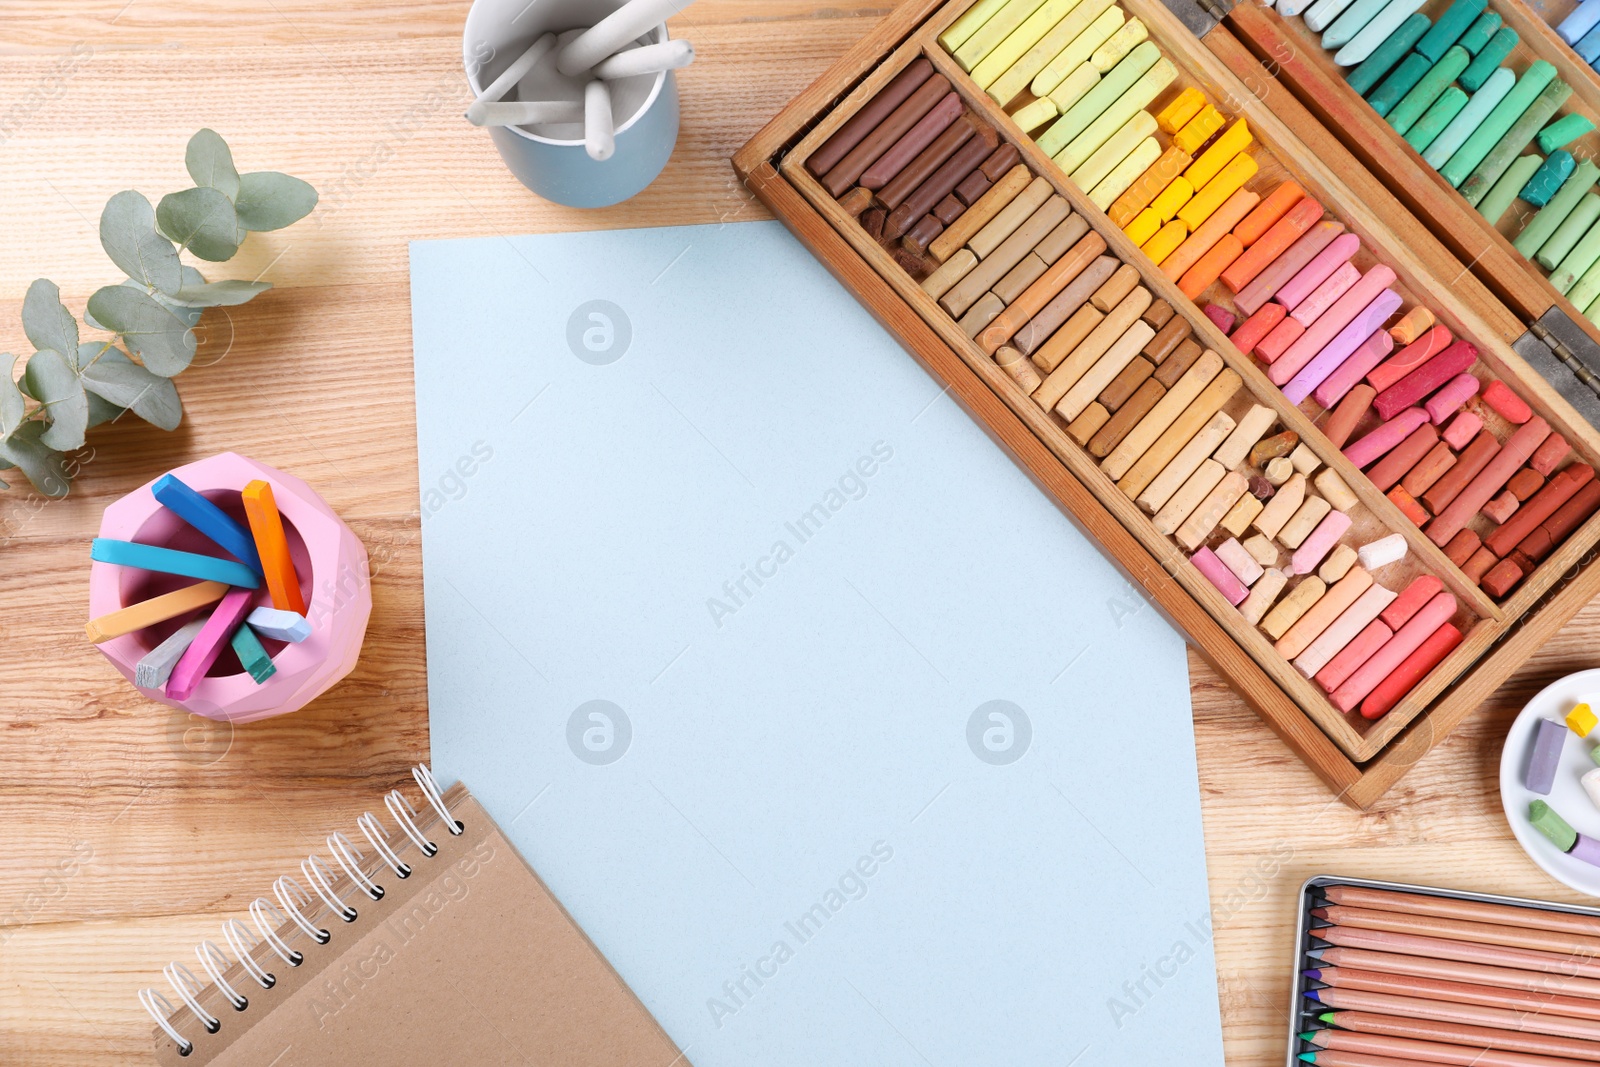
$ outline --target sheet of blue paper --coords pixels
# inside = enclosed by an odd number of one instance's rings
[[[463,778],[697,1067],[969,1064],[1223,1063],[1185,655],[1181,639],[945,393],[778,224],[750,224],[414,243],[412,271],[432,756],[442,782]]]

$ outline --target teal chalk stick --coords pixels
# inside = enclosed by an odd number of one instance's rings
[[[1306,9],[1303,19],[1308,29],[1317,34],[1324,31],[1351,6],[1352,0],[1317,0]],[[1379,0],[1378,7],[1382,6],[1383,0]],[[1378,9],[1374,6],[1373,13]]]
[[[257,684],[263,683],[275,673],[276,669],[269,655],[250,626],[241,624],[234,632],[230,640],[231,644],[243,667]]]
[[[1596,221],[1600,221],[1600,195],[1590,192],[1585,194],[1556,228],[1554,232],[1536,254],[1535,261],[1547,270],[1553,271],[1570,253],[1580,239]]]
[[[1538,60],[1533,63],[1460,148],[1438,172],[1451,184],[1459,188],[1555,78],[1555,68],[1546,61]]]
[[[1513,241],[1514,248],[1526,258],[1533,259],[1553,237],[1557,230],[1579,202],[1593,187],[1600,174],[1600,166],[1586,159],[1577,166],[1555,195],[1527,224]],[[1579,229],[1552,262],[1559,262],[1583,231]]]
[[[1437,62],[1458,40],[1484,11],[1486,7],[1486,0],[1456,0],[1415,47],[1416,51]]]
[[[172,474],[165,474],[152,484],[152,493],[158,502],[232,556],[259,574],[261,570],[261,562],[252,534],[208,499]]]
[[[1335,65],[1342,67],[1353,67],[1364,61],[1412,15],[1422,6],[1423,0],[1392,0],[1379,13],[1334,54]]]
[[[1570,153],[1559,149],[1546,158],[1518,194],[1519,199],[1535,207],[1544,207],[1559,190],[1568,177],[1575,171],[1576,163]]]
[[[311,635],[311,624],[305,617],[295,612],[267,607],[256,607],[245,620],[251,627],[268,638],[289,643],[301,643]]]
[[[1572,94],[1572,87],[1560,79],[1555,79],[1543,88],[1533,102],[1492,147],[1489,152],[1460,186],[1463,196],[1475,206],[1505,171],[1510,164],[1534,139],[1539,131]]]
[[[1463,88],[1470,92],[1476,92],[1499,67],[1501,63],[1515,47],[1519,39],[1517,32],[1509,27],[1501,27],[1479,53],[1459,79]]]
[[[1541,158],[1536,155],[1520,156],[1512,162],[1476,206],[1480,214],[1492,224],[1497,224],[1520,190],[1541,164]]]
[[[1584,234],[1569,253],[1560,262],[1550,276],[1550,283],[1559,292],[1566,294],[1574,287],[1578,277],[1588,271],[1600,258],[1600,222],[1596,222]]]
[[[1407,18],[1400,27],[1375,49],[1370,56],[1350,72],[1347,81],[1352,90],[1364,98],[1427,31],[1432,23],[1425,14],[1417,13]]]
[[[1497,12],[1485,11],[1457,42],[1475,57],[1502,26],[1502,17]]]
[[[1451,85],[1410,128],[1404,139],[1419,153],[1424,152],[1443,130],[1468,103],[1468,95],[1457,86]]]
[[[1465,49],[1453,45],[1404,98],[1386,116],[1388,124],[1404,137],[1411,127],[1466,67],[1471,58]]]
[[[95,537],[91,547],[91,558],[96,561],[223,583],[247,589],[259,588],[260,579],[249,567],[235,561],[125,541]]]
[[[1593,130],[1595,124],[1584,116],[1574,112],[1561,117],[1540,132],[1537,139],[1539,150],[1548,154]]]
[[[1468,103],[1423,154],[1424,161],[1436,169],[1443,166],[1507,94],[1515,84],[1515,76],[1509,69],[1501,68],[1479,89],[1471,96]]]
[[[1426,74],[1433,64],[1425,57],[1413,52],[1379,85],[1367,99],[1378,115],[1385,117]]]

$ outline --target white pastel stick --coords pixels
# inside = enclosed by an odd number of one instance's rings
[[[585,146],[587,154],[596,161],[605,161],[613,155],[615,148],[614,136],[615,132],[610,88],[606,82],[596,79],[586,85],[584,102]]]
[[[1370,571],[1403,559],[1407,552],[1407,544],[1402,534],[1394,533],[1361,546],[1358,551],[1361,566]]]
[[[521,55],[484,90],[469,108],[468,119],[476,125],[490,125],[473,117],[473,108],[500,101],[511,88],[516,84],[549,52],[557,45],[556,34],[548,33],[540,38]]]
[[[685,40],[674,40],[618,52],[598,64],[593,71],[595,77],[611,80],[687,67],[693,62],[695,55],[693,44]]]
[[[289,643],[299,643],[307,639],[311,633],[310,622],[302,615],[295,612],[267,607],[258,607],[251,612],[246,621],[250,627],[262,636]]]
[[[139,661],[136,666],[135,685],[144,688],[159,688],[165,685],[178,661],[203,628],[208,616],[203,616],[185,624]]]
[[[626,4],[565,46],[557,56],[557,67],[562,74],[573,76],[593,67],[687,6],[689,0],[630,0]]]
[[[584,120],[584,106],[576,102],[562,101],[531,101],[527,102],[507,102],[472,105],[467,114],[468,120],[479,126],[519,126],[546,123],[576,122]],[[474,109],[478,112],[475,118]]]

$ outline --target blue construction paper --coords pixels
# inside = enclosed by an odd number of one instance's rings
[[[412,277],[432,759],[441,781],[464,780],[697,1067],[974,1064],[1223,1063],[1185,653],[1179,636],[905,351],[775,222],[414,243]]]

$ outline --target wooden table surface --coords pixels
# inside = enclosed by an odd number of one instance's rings
[[[360,811],[428,753],[406,241],[765,218],[765,211],[736,183],[728,157],[886,12],[888,0],[702,0],[673,26],[697,46],[699,62],[682,75],[683,132],[671,166],[634,202],[591,215],[548,205],[530,195],[503,169],[486,135],[465,125],[460,35],[466,0],[263,0],[6,0],[0,30],[0,348],[27,354],[18,316],[23,293],[36,276],[53,278],[74,310],[117,274],[98,246],[96,224],[103,201],[125,187],[156,197],[188,185],[181,159],[188,135],[210,125],[231,141],[241,169],[279,169],[307,178],[323,192],[318,211],[288,231],[254,236],[225,276],[264,276],[278,287],[245,308],[211,313],[199,360],[179,381],[188,414],[175,434],[127,422],[93,432],[72,497],[48,503],[17,487],[0,494],[0,1063],[13,1067],[147,1063],[150,1025],[133,994],[204,937]],[[378,562],[367,651],[352,677],[300,714],[212,732],[139,697],[84,640],[89,542],[106,504],[165,469],[229,448],[306,477],[351,524]],[[1341,805],[1202,662],[1190,656],[1219,974],[1229,1064],[1280,1063],[1289,994],[1294,891],[1307,875],[1334,872],[1575,901],[1522,856],[1505,828],[1494,786],[1501,734],[1522,701],[1557,675],[1595,665],[1600,603],[1580,614],[1542,653],[1368,814]]]

